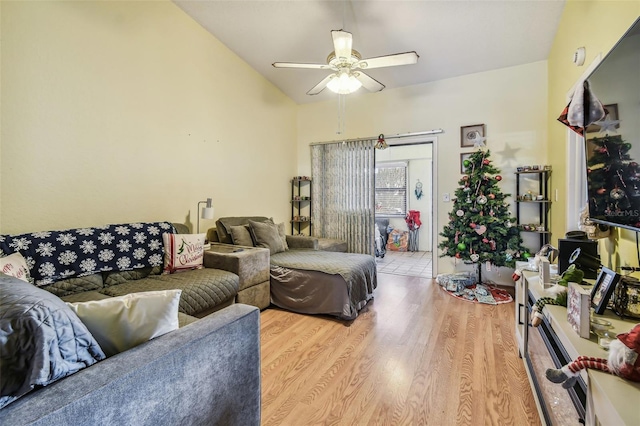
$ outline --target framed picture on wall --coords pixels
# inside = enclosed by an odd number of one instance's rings
[[[461,147],[474,147],[476,144],[479,138],[485,138],[485,124],[476,124],[478,125],[462,126],[461,129]]]
[[[472,154],[473,153],[463,153],[461,154],[460,155],[460,168],[461,174],[466,174],[465,169],[464,162],[465,160],[469,160]]]
[[[604,107],[606,114],[605,118],[609,118],[611,120],[619,120],[618,108],[618,104],[607,104],[609,105],[604,105]],[[586,127],[586,133],[595,133],[600,132],[601,126],[595,123],[593,123]],[[616,130],[619,129],[620,125],[619,123],[614,126]]]

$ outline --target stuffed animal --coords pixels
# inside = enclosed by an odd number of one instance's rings
[[[640,382],[640,324],[636,324],[628,333],[624,333],[617,335],[617,340],[612,341],[609,348],[609,354],[608,359],[581,356],[572,362],[559,369],[546,369],[546,375],[547,379],[554,383],[562,383],[563,388],[568,389],[574,386],[581,370],[587,368],[595,369],[614,374],[634,382]]]
[[[542,311],[545,305],[550,304],[550,305],[567,306],[567,293],[568,283],[571,282],[581,283],[584,276],[584,272],[576,268],[575,264],[571,264],[563,274],[557,284],[545,291],[556,296],[552,297],[543,297],[538,299],[532,308],[532,317],[531,324],[535,327],[539,326],[542,321],[543,317]]]

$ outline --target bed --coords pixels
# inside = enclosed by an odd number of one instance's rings
[[[329,252],[308,250],[289,250],[284,252],[273,254],[270,261],[271,287],[271,302],[278,307],[295,312],[307,314],[323,314],[335,316],[345,320],[353,320],[358,316],[358,312],[373,298],[373,293],[378,284],[375,257],[362,254]]]

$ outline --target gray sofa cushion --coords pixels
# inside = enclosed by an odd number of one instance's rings
[[[202,313],[212,311],[215,307],[233,299],[238,292],[239,282],[238,276],[232,273],[216,269],[203,268],[198,270],[192,270],[180,273],[150,276],[146,278],[104,288],[100,293],[110,296],[120,296],[131,293],[156,290],[182,289],[179,311],[188,315],[198,316]]]
[[[216,229],[218,234],[218,238],[220,242],[229,244],[233,244],[230,232],[230,227],[233,226],[243,225],[247,225],[249,220],[260,222],[270,220],[269,218],[256,216],[257,217],[227,217],[219,218],[216,222]]]
[[[87,275],[87,276],[71,278],[58,281],[49,285],[43,286],[42,288],[59,297],[63,297],[68,295],[80,293],[87,291],[99,290],[103,288],[103,278],[101,273]]]
[[[8,404],[39,386],[45,386],[106,358],[98,344],[81,321],[62,300],[50,293],[18,279],[0,274],[0,408]]]
[[[285,246],[278,230],[278,226],[274,224],[270,221],[266,222],[257,222],[249,219],[249,225],[253,239],[257,247],[269,248],[271,255],[282,252],[286,250]]]
[[[247,225],[239,225],[237,226],[231,226],[230,229],[231,238],[234,245],[251,246],[255,246],[250,232],[250,227]]]
[[[162,267],[157,266],[155,267],[150,267],[139,269],[127,271],[119,271],[107,272],[103,273],[104,285],[106,287],[114,285],[122,284],[128,281],[133,280],[137,280],[145,278],[150,275],[159,275],[162,271]]]

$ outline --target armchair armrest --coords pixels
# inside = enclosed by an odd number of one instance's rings
[[[297,236],[291,235],[286,235],[286,240],[289,247],[293,249],[303,249],[301,248],[309,249],[318,250],[318,239],[314,237],[295,235]]]

